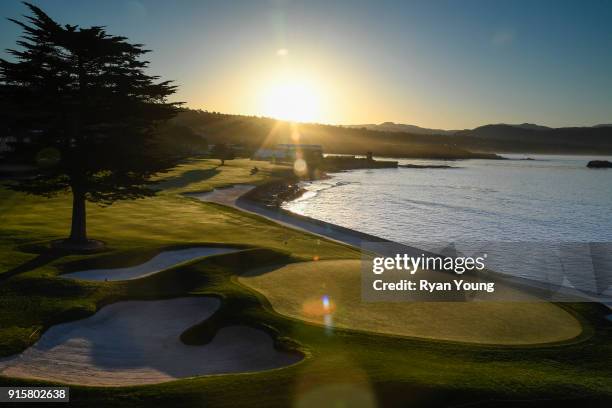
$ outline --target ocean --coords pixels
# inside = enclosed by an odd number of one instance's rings
[[[329,179],[303,183],[307,192],[301,197],[283,205],[287,210],[401,243],[447,243],[484,242],[527,247],[574,243],[612,243],[612,169],[590,169],[585,166],[589,160],[612,160],[608,157],[528,155],[535,160],[524,160],[525,155],[504,155],[512,160],[481,160],[435,161],[398,159],[401,164],[444,164],[454,167],[446,169],[415,169],[411,168],[359,170],[331,174]],[[531,278],[541,279],[536,270],[513,268],[515,274]]]

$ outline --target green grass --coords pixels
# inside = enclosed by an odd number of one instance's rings
[[[356,250],[308,234],[282,227],[263,218],[212,203],[202,203],[196,199],[168,193],[141,200],[119,202],[105,208],[88,204],[88,229],[90,237],[102,240],[107,243],[107,251],[101,254],[63,256],[49,252],[46,246],[50,240],[66,237],[70,223],[71,197],[64,195],[47,199],[0,189],[0,220],[2,227],[0,240],[0,356],[16,352],[35,342],[43,329],[59,321],[80,317],[95,310],[95,306],[107,293],[94,284],[70,283],[55,276],[66,264],[85,259],[96,259],[99,266],[129,265],[139,263],[151,257],[163,248],[199,244],[225,244],[278,249],[287,252],[300,259],[309,260],[316,256],[326,259],[333,259],[359,256]],[[252,163],[247,160],[231,161],[220,170],[220,174],[207,181],[209,188],[227,185],[241,170],[247,173]],[[205,169],[215,165],[214,161],[203,160],[193,162],[166,175],[166,179],[175,180],[198,163]],[[4,274],[16,276],[7,283],[2,283]],[[55,287],[60,292],[58,296],[51,296]],[[29,287],[38,288],[36,293],[30,293]],[[76,294],[74,300],[63,294]],[[15,310],[22,310],[20,317],[15,315]]]
[[[334,244],[308,234],[285,228],[263,218],[212,203],[202,203],[196,199],[164,191],[156,197],[139,200],[118,202],[106,208],[88,204],[88,232],[90,237],[105,241],[110,250],[137,248],[141,250],[161,245],[207,242],[242,244],[286,250],[306,259],[316,256],[323,258],[358,257],[357,252],[345,246]],[[71,197],[63,195],[49,199],[35,197],[0,189],[0,222],[2,226],[0,237],[0,253],[8,255],[0,257],[0,271],[7,271],[35,258],[37,254],[28,252],[29,248],[15,248],[66,237],[69,231],[71,208]],[[196,186],[182,189],[192,191],[226,186],[238,181],[255,182],[247,174],[252,162],[248,160],[229,161],[217,175],[203,183],[195,182]],[[188,164],[166,175],[164,179],[175,180],[198,163],[205,169],[213,165],[214,161],[204,160]],[[276,166],[281,173],[284,167]]]
[[[277,314],[264,296],[238,282],[237,277],[250,268],[312,260],[356,259],[360,256],[354,249],[286,228],[257,217],[221,206],[199,202],[174,193],[212,188],[239,181],[256,184],[285,170],[271,166],[270,173],[254,181],[248,173],[251,161],[232,161],[204,181],[194,176],[193,170],[207,171],[217,163],[197,160],[164,177],[173,183],[156,198],[120,203],[104,209],[89,205],[89,235],[108,243],[107,251],[91,255],[49,255],[45,250],[48,241],[66,236],[70,211],[69,197],[43,199],[0,190],[0,270],[10,275],[0,275],[0,357],[17,352],[34,343],[42,331],[54,324],[91,315],[103,305],[123,299],[142,299],[210,295],[221,297],[222,307],[212,318],[186,331],[181,338],[189,344],[204,344],[225,324],[237,322],[263,328],[275,338],[277,346],[305,354],[304,361],[289,367],[257,373],[208,376],[143,387],[113,388],[70,387],[73,404],[88,407],[125,406],[282,406],[336,403],[338,398],[370,397],[379,404],[435,406],[457,404],[472,400],[489,401],[490,406],[503,406],[494,400],[513,400],[504,406],[524,405],[555,406],[569,405],[604,406],[612,396],[612,339],[611,326],[604,318],[604,309],[590,304],[563,305],[587,328],[582,338],[574,343],[524,347],[475,345],[400,337],[337,328],[329,332],[324,327]],[[139,280],[124,282],[84,282],[60,278],[60,273],[103,266],[124,266],[138,264],[166,248],[209,243],[244,246],[244,251],[195,260]],[[0,377],[1,386],[44,383]]]
[[[524,296],[525,301],[515,302],[363,302],[361,298],[361,260],[330,260],[326,261],[295,263],[276,268],[254,271],[248,276],[239,278],[240,282],[262,293],[270,302],[276,311],[284,315],[314,323],[325,324],[325,316],[331,314],[335,326],[388,334],[476,343],[518,345],[567,341],[579,336],[582,331],[580,323],[570,313],[551,303]],[[498,283],[496,291],[512,290]],[[323,296],[327,296],[330,303],[326,309],[322,301]],[[444,274],[438,272],[428,271],[428,276]]]
[[[159,187],[168,193],[177,193],[210,191],[214,188],[225,187],[237,184],[249,184],[258,185],[273,178],[282,177],[290,173],[293,169],[286,165],[278,165],[265,161],[258,161],[246,159],[239,159],[228,161],[221,167],[219,160],[195,159],[178,166],[161,177]],[[254,175],[250,174],[252,167],[256,167],[260,170]]]

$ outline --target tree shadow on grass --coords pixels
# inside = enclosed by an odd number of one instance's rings
[[[0,271],[0,282],[4,281],[14,276],[42,267],[59,259],[65,256],[77,254],[87,254],[91,255],[107,251],[108,249],[105,247],[91,251],[74,251],[58,248],[50,247],[48,242],[37,242],[37,243],[21,245],[14,248],[17,250],[24,253],[35,254],[35,257],[23,263],[5,271]]]
[[[39,268],[52,262],[66,255],[66,253],[59,251],[53,250],[49,250],[39,254],[39,255],[32,259],[22,264],[15,267],[4,272],[0,272],[0,282],[4,281],[16,275],[30,271],[34,269]]]
[[[157,184],[157,187],[161,189],[167,189],[180,188],[185,187],[193,183],[200,182],[211,178],[220,173],[217,167],[207,169],[200,169],[190,170],[183,173],[179,175],[162,181]]]

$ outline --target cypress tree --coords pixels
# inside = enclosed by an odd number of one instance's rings
[[[87,247],[96,243],[87,239],[86,218],[86,201],[108,206],[118,200],[143,198],[154,194],[151,177],[172,167],[176,160],[160,151],[155,141],[156,128],[177,113],[180,104],[168,102],[167,98],[177,90],[172,83],[147,74],[148,61],[141,59],[148,51],[140,44],[130,44],[125,37],[108,35],[104,27],[96,26],[84,28],[74,25],[60,25],[36,6],[24,2],[32,14],[23,21],[9,19],[23,28],[23,36],[17,41],[18,49],[7,50],[12,60],[0,59],[0,81],[1,115],[6,131],[13,141],[9,155],[31,160],[38,165],[35,177],[10,182],[9,188],[34,195],[51,196],[66,192],[72,193],[72,221],[69,239],[62,242],[65,247]]]

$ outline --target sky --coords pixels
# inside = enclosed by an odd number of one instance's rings
[[[261,0],[205,1],[109,0],[103,1],[31,0],[58,22],[83,25],[105,25],[110,34],[127,36],[132,42],[143,43],[149,48],[150,72],[175,81],[180,88],[175,97],[190,108],[334,124],[360,124],[390,121],[434,128],[461,129],[492,123],[535,123],[557,127],[612,123],[612,1],[515,0],[511,1],[464,1]],[[0,49],[13,48],[21,30],[14,24],[4,19],[0,20]],[[18,0],[1,0],[0,16],[18,18],[28,11]]]

